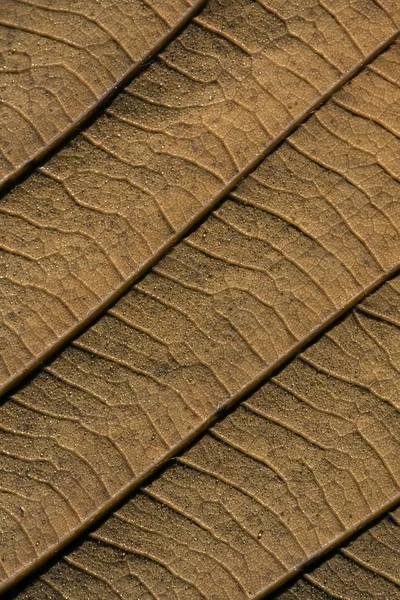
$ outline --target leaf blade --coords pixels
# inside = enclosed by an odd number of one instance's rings
[[[282,43],[264,46],[257,41],[252,58],[258,77],[264,77],[273,64],[272,58],[278,61],[271,81],[253,82],[253,93],[267,83],[272,89],[263,107],[255,107],[251,96],[243,110],[241,95],[248,92],[248,83],[233,96],[234,103],[226,102],[220,116],[214,116],[215,107],[200,108],[200,120],[210,121],[216,129],[210,139],[224,156],[218,172],[213,164],[214,158],[205,153],[198,169],[195,147],[191,149],[181,165],[179,156],[167,158],[161,147],[171,142],[169,132],[151,133],[157,159],[149,173],[140,166],[148,160],[146,144],[138,143],[139,165],[131,169],[132,156],[117,158],[122,151],[115,124],[127,135],[126,110],[135,115],[134,142],[149,118],[158,122],[157,99],[159,95],[159,81],[166,78],[174,61],[179,63],[164,93],[164,103],[169,106],[168,93],[181,85],[182,73],[190,67],[197,78],[194,99],[209,91],[215,93],[215,84],[202,84],[204,57],[198,58],[194,49],[188,58],[185,43],[197,47],[200,27],[206,39],[206,53],[215,43],[214,53],[228,43],[231,61],[236,62],[237,52],[248,70],[247,49],[239,48],[247,41],[251,27],[240,32],[243,39],[237,40],[238,34],[226,22],[233,4],[217,9],[212,2],[208,9],[155,66],[138,79],[126,95],[75,144],[68,147],[4,200],[2,211],[3,226],[6,233],[2,269],[6,299],[3,324],[2,393],[9,390],[98,316],[144,274],[200,220],[300,122],[378,52],[391,42],[395,34],[384,12],[378,14],[386,40],[377,48],[372,48],[373,36],[366,36],[352,19],[350,37],[359,36],[357,44],[370,54],[358,61],[360,50],[347,49],[345,40],[347,33],[334,23],[329,11],[321,15],[333,29],[333,39],[339,34],[344,48],[324,43],[311,52],[307,35],[303,39],[286,31]],[[246,130],[232,138],[225,126],[235,105],[246,125],[258,132],[249,139]],[[251,25],[261,19],[282,30],[285,16],[258,7],[256,16],[249,17]],[[293,45],[298,45],[308,60],[292,65],[285,55]],[[299,97],[281,91],[277,83],[284,75]],[[184,109],[175,123],[172,109],[167,116],[173,127],[186,118]],[[320,84],[324,90],[321,95],[310,78],[321,77],[321,72],[326,73]],[[207,128],[201,131],[199,146],[210,144]],[[201,209],[193,202],[191,186],[194,179]],[[274,117],[263,129],[257,121],[267,118],[273,108]],[[163,171],[171,172],[173,181],[163,184]],[[196,138],[198,115],[188,135]],[[178,133],[173,139],[173,145],[185,147]],[[141,214],[131,212],[131,204],[144,207]],[[288,116],[287,105],[294,102],[294,116]],[[181,211],[175,211],[177,192]],[[337,68],[330,65],[336,52]],[[221,82],[220,86],[228,74],[222,69]],[[238,13],[246,3],[239,3],[236,8]],[[179,180],[176,187],[177,173],[189,186]],[[99,187],[105,199],[99,199]],[[228,41],[232,35],[236,45]],[[110,131],[109,118],[114,121]],[[160,195],[156,188],[163,185]],[[107,175],[101,179],[98,171]],[[345,75],[338,76],[345,67]],[[265,55],[260,57],[260,47]]]
[[[342,321],[297,357],[244,402],[238,409],[219,423],[160,476],[138,493],[65,557],[16,598],[43,597],[38,593],[50,584],[63,596],[78,600],[82,590],[106,598],[128,598],[133,589],[138,596],[167,597],[172,589],[182,598],[260,599],[266,597],[306,569],[303,579],[275,598],[309,597],[318,588],[343,593],[344,585],[337,565],[343,558],[335,556],[310,572],[310,565],[327,552],[339,547],[357,532],[400,502],[400,475],[398,461],[399,386],[397,349],[400,333],[399,326],[382,319],[365,315],[360,304]],[[386,579],[396,582],[400,546],[398,531],[391,539],[395,547],[388,546],[387,519],[362,534],[340,551],[343,556],[360,564],[373,563]],[[378,307],[383,315],[395,313],[399,324],[400,280],[398,276],[365,301]],[[357,569],[350,564],[344,576],[351,578]],[[370,547],[382,542],[384,553],[379,554]],[[391,381],[393,388],[379,386],[382,380]],[[374,377],[387,368],[387,377]],[[358,580],[351,580],[356,591]],[[354,363],[362,366],[357,373]]]
[[[370,179],[349,181],[354,176],[345,165],[344,178],[315,163],[315,147],[309,160],[297,152],[288,141],[239,187],[236,193],[198,230],[189,237],[100,322],[3,406],[1,412],[6,446],[19,456],[44,453],[47,471],[32,471],[35,477],[57,483],[65,497],[79,502],[72,511],[57,498],[57,513],[66,515],[58,539],[42,539],[38,557],[31,556],[22,570],[16,569],[17,578],[71,539],[112,506],[200,432],[209,427],[221,413],[244,396],[270,372],[397,270],[395,239],[391,238],[390,219],[385,216],[386,228],[381,225],[385,212],[393,210],[390,202],[379,212],[374,205],[380,188],[376,186],[373,201],[368,204]],[[292,136],[299,148],[308,147],[311,134],[321,136],[320,114],[331,115],[330,124],[335,125],[336,108],[332,102]],[[346,213],[346,221],[332,209],[358,193],[368,220],[381,235],[370,237],[357,213]],[[323,218],[314,232],[315,219],[296,213],[295,198],[300,198],[299,211],[306,196],[312,209],[316,200],[315,189],[310,180],[325,191],[316,203]],[[263,196],[261,188],[276,187],[281,211],[287,211],[285,221],[270,213],[271,190]],[[386,139],[387,131],[381,125],[366,124],[374,140]],[[20,478],[25,467],[11,456],[8,469]],[[352,99],[365,96],[362,79],[352,85]],[[357,143],[359,116],[351,115],[349,128]],[[36,527],[36,511],[26,511],[25,527]],[[326,265],[317,275],[308,261],[318,256],[317,265]],[[392,46],[387,63],[396,65],[397,45]],[[32,475],[30,494],[43,494]],[[376,158],[373,168],[379,167],[381,186],[389,190]],[[46,503],[54,503],[57,489],[47,493]],[[50,466],[61,461],[63,478]],[[18,445],[18,437],[33,440],[30,446]],[[384,165],[393,163],[390,153],[379,159]],[[256,315],[256,321],[249,319],[236,320],[240,314]],[[358,162],[370,147],[356,153]],[[238,264],[234,254],[239,251],[243,264]],[[380,94],[380,101],[384,107],[388,97]],[[255,189],[258,207],[252,206]],[[170,420],[173,406],[177,421]],[[346,281],[346,295],[339,283]],[[228,303],[224,289],[228,285]],[[80,472],[81,481],[73,479]]]
[[[27,2],[21,3],[10,0],[3,4],[0,16],[0,26],[5,48],[1,87],[3,92],[1,118],[4,123],[0,145],[2,152],[0,175],[1,191],[13,185],[56,149],[89,120],[171,39],[200,8],[203,3],[190,0],[160,3],[157,9],[138,1],[131,9],[131,15],[114,6],[119,15],[118,19],[110,7],[83,5],[75,11],[68,6],[37,5]],[[40,108],[33,106],[28,94],[33,86],[36,92],[35,102]],[[74,30],[79,30],[81,35],[76,35]],[[111,27],[107,29],[107,20]]]
[[[361,598],[377,598],[379,594],[386,598],[395,599],[399,597],[399,588],[397,575],[399,571],[399,561],[398,522],[399,510],[397,509],[380,522],[370,528],[359,536],[352,542],[321,565],[305,575],[301,580],[276,597],[283,600],[306,598],[325,599],[334,598],[341,594],[345,593],[351,600]],[[391,552],[388,556],[388,543],[391,543]],[[386,559],[384,564],[382,558]]]

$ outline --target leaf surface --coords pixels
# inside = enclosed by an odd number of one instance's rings
[[[388,284],[362,304],[363,299],[395,274],[399,267],[399,187],[400,45],[394,41],[399,9],[389,2],[293,4],[214,0],[150,67],[144,70],[93,124],[2,200],[4,251],[3,389],[19,384],[0,406],[2,590],[10,586],[114,509],[118,503],[242,401],[247,400],[183,456],[205,455],[208,439],[219,449],[210,458],[223,456],[217,432],[226,431],[235,454],[246,437],[244,476],[251,485],[270,483],[271,502],[286,505],[286,546],[273,548],[277,530],[269,520],[270,546],[254,547],[228,521],[222,533],[212,487],[184,480],[189,467],[181,461],[147,489],[168,489],[174,505],[188,497],[180,482],[209,494],[210,516],[199,499],[195,525],[216,528],[207,550],[214,553],[223,537],[228,557],[217,569],[204,548],[196,575],[192,563],[181,597],[255,597],[276,587],[297,570],[395,503],[399,489],[391,452],[397,452],[397,324],[383,315],[389,306],[396,315],[396,284]],[[348,440],[345,413],[331,430],[307,414],[296,420],[297,408],[292,406],[293,424],[285,421],[293,396],[300,404],[312,389],[317,394],[324,376],[334,389],[357,390],[382,402],[364,414],[361,400],[355,402],[352,444]],[[284,394],[274,416],[250,406],[256,388],[355,305],[357,310],[334,330],[339,339],[323,338],[281,372],[290,372],[317,348],[323,365],[308,365],[317,372],[316,384],[306,368]],[[247,472],[262,453],[279,462],[274,471],[288,496],[263,474],[259,482]],[[131,502],[151,497],[150,523],[156,522],[154,504],[171,502],[142,491]],[[371,446],[357,445],[364,417],[371,428]],[[185,538],[165,550],[184,556]],[[233,483],[228,481],[227,503],[238,500]],[[55,358],[27,377],[34,365],[55,354]],[[156,580],[166,578],[163,554],[161,576],[150,566]],[[380,476],[378,490],[372,490],[372,475]],[[153,542],[164,551],[157,531]],[[105,578],[113,573],[105,559]],[[85,333],[66,344],[84,326]],[[171,527],[182,533],[174,516]],[[171,565],[172,581],[181,586]],[[230,469],[229,455],[220,461]],[[113,527],[114,516],[101,528]],[[284,431],[279,440],[274,427]]]
[[[333,1],[307,4],[237,0],[212,0],[194,22],[147,68],[120,95],[95,122],[20,185],[16,186],[1,202],[0,221],[2,232],[0,263],[3,300],[1,327],[0,385],[5,392],[102,313],[203,217],[294,128],[307,116],[394,39],[400,20],[397,4],[364,2],[362,11],[346,2],[342,8]],[[393,82],[378,83],[386,95],[396,93]],[[384,114],[385,126],[392,127],[390,114]],[[8,0],[2,6],[15,6]]]
[[[308,573],[288,590],[275,596],[275,600],[334,600],[341,598],[348,600],[375,600],[380,597],[389,600],[398,600],[400,596],[400,510],[398,509],[361,535],[322,565]]]
[[[399,399],[400,277],[386,284],[358,306],[348,316],[297,357],[211,430],[161,475],[131,499],[73,551],[69,552],[20,595],[17,600],[58,597],[79,600],[85,597],[111,599],[141,598],[207,600],[238,600],[264,598],[302,570],[313,559],[348,539],[355,531],[400,501],[400,403]],[[400,528],[388,517],[292,586],[280,598],[399,598]],[[370,586],[368,569],[381,577]],[[349,588],[361,595],[346,595]]]
[[[161,261],[102,318],[4,402],[0,410],[2,454],[5,559],[2,564],[4,586],[24,574],[86,528],[214,422],[217,417],[254,389],[264,378],[398,269],[399,245],[399,143],[394,129],[400,112],[399,68],[400,48],[397,42],[328,102],[243,181],[210,217]],[[339,535],[343,517],[328,526],[326,536]],[[305,556],[319,550],[310,542]],[[30,499],[21,514],[21,498]],[[245,418],[242,409],[238,409],[239,420]]]
[[[11,183],[49,153],[86,121],[128,81],[144,63],[160,50],[204,2],[192,0],[153,0],[149,2],[138,0],[129,2],[65,0],[58,1],[6,0],[0,5],[0,184]]]

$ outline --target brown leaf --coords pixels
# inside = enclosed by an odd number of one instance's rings
[[[108,307],[171,248],[289,133],[329,96],[390,43],[397,31],[393,18],[370,0],[363,11],[335,11],[334,6],[278,8],[281,3],[264,4],[245,0],[214,0],[153,64],[136,78],[96,122],[2,200],[0,218],[3,234],[0,270],[4,298],[1,334],[0,390],[9,389],[62,346]],[[393,102],[397,87],[378,76],[378,93],[388,94],[387,103]],[[392,125],[389,115],[384,115],[385,124]],[[385,66],[392,74],[396,65]]]
[[[400,596],[400,510],[398,509],[365,532],[320,566],[308,573],[304,577],[282,593],[275,596],[275,600],[327,600],[339,598],[345,598],[349,600],[375,600],[380,597],[389,600],[398,600]]]
[[[129,3],[116,3],[105,1],[63,1],[55,3],[50,0],[38,2],[27,0],[5,0],[0,7],[0,121],[1,125],[0,144],[0,183],[4,185],[14,181],[46,156],[91,117],[122,88],[131,77],[164,46],[195,13],[205,0],[179,0],[159,1],[153,4],[138,0],[133,0]]]
[[[264,598],[333,547],[341,545],[359,529],[400,501],[400,380],[399,376],[400,318],[400,276],[358,305],[347,317],[297,357],[201,439],[148,486],[140,490],[135,496],[16,598],[23,600],[54,597],[53,592],[72,600],[88,598],[160,598],[237,600]],[[345,547],[278,597],[284,600],[295,598],[333,598],[399,598],[400,531],[395,513]],[[350,588],[361,595],[339,596]],[[371,570],[380,577],[371,578]]]
[[[96,104],[96,120],[1,199],[3,320],[1,325],[2,389],[9,392],[0,408],[1,589],[9,588],[75,539],[78,545],[25,592],[41,599],[62,593],[66,598],[160,597],[230,599],[263,597],[398,502],[398,280],[384,284],[399,271],[400,44],[395,41],[400,12],[394,1],[294,3],[211,0],[190,25],[101,112]],[[17,11],[20,27],[27,11],[40,21],[44,6],[6,0],[4,11]],[[137,3],[158,17],[184,2]],[[86,530],[129,497],[130,501],[87,538]],[[193,2],[187,13],[174,13],[177,30],[198,6]],[[157,478],[156,472],[179,453],[181,458]],[[155,481],[133,494],[151,475]]]

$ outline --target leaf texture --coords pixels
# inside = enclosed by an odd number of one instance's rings
[[[97,121],[1,201],[0,222],[3,231],[0,262],[3,300],[1,331],[0,382],[4,391],[13,385],[101,313],[206,214],[304,118],[391,42],[399,28],[400,16],[397,2],[363,0],[360,8],[347,1],[297,2],[234,0],[211,0],[203,11],[164,52],[127,87]],[[360,109],[394,133],[398,123],[390,116],[388,107],[375,115],[376,93],[383,94],[388,103],[396,102],[397,84],[391,80],[393,65],[383,65],[383,75],[368,70],[373,86],[369,96],[360,101]],[[1,4],[12,12],[15,0]]]
[[[4,0],[0,6],[0,184],[14,180],[51,150],[86,120],[136,72],[138,68],[167,43],[173,33],[190,17],[200,3],[193,0],[134,0],[130,2],[65,0],[54,1],[48,0]]]
[[[400,596],[400,510],[396,510],[382,521],[356,539],[325,563],[308,574],[288,590],[276,596],[276,600],[335,600],[339,598],[346,600],[374,600],[381,598],[387,600],[398,600]]]
[[[60,560],[20,595],[17,600],[57,598],[151,599],[238,600],[261,598],[299,572],[309,560],[344,540],[359,527],[400,500],[400,403],[399,398],[400,276],[356,307],[346,318],[298,356],[215,427],[148,486],[144,488],[77,547]],[[399,598],[400,530],[388,517],[328,560],[282,595],[282,600],[293,598],[386,598]],[[382,577],[369,586],[370,573],[359,576],[354,571],[376,570]],[[351,586],[359,595],[342,595]],[[364,595],[383,591],[388,595]]]
[[[397,42],[328,102],[243,181],[211,216],[161,261],[103,317],[25,385],[5,400],[0,412],[4,520],[2,577],[6,586],[79,533],[173,455],[213,423],[220,413],[237,403],[264,378],[397,269],[399,253],[399,148],[396,127],[400,110],[399,70],[400,47]],[[333,513],[325,536],[336,535],[352,520],[342,513],[336,523]],[[395,409],[396,375],[389,368],[391,400]],[[306,555],[317,551],[318,542],[306,540]],[[379,502],[395,491],[388,481]],[[20,497],[30,498],[21,515]],[[362,514],[361,498],[353,511]],[[247,414],[238,408],[239,420]],[[355,370],[362,354],[352,364]]]
[[[398,444],[398,374],[399,278],[384,284],[399,271],[400,43],[395,41],[400,14],[397,2],[373,0],[301,2],[209,0],[204,11],[100,114],[100,101],[91,104],[98,118],[48,161],[3,197],[1,204],[1,385],[6,394],[0,407],[0,587],[3,591],[80,536],[76,548],[52,567],[28,593],[81,598],[172,597],[218,599],[261,598],[399,501]],[[33,4],[6,0],[6,9],[22,27],[26,13],[46,26],[42,14],[53,10],[71,20],[71,35],[76,37],[75,13],[85,14],[95,40],[104,17],[97,4]],[[174,2],[139,3],[158,20],[163,10],[170,11],[169,32],[151,47],[153,52],[179,29],[200,3]],[[88,538],[83,534],[129,495],[133,498]],[[181,457],[157,479],[156,472],[179,453]],[[137,4],[119,5],[128,15]],[[152,475],[155,481],[132,495]],[[75,128],[80,116],[61,129]],[[299,585],[312,582],[310,572]]]

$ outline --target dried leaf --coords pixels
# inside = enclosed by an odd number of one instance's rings
[[[400,267],[400,141],[400,46],[396,39],[400,10],[392,0],[278,2],[274,0],[212,0],[192,19],[201,2],[159,1],[112,5],[74,2],[67,7],[5,0],[0,19],[13,19],[27,56],[32,54],[33,24],[42,35],[35,60],[51,47],[95,79],[107,96],[111,83],[63,46],[78,35],[83,13],[86,19],[80,50],[114,64],[114,82],[138,74],[104,111],[99,100],[81,102],[71,86],[66,97],[83,109],[36,147],[21,136],[5,145],[12,152],[15,186],[1,199],[2,245],[0,260],[2,311],[0,330],[3,402],[0,408],[1,590],[7,590],[31,572],[33,581],[17,598],[197,598],[234,600],[269,596],[298,572],[389,510],[399,501],[399,279],[393,279]],[[54,140],[69,134],[90,110],[97,118],[54,155]],[[152,36],[135,36],[118,11],[135,20],[136,31],[146,13]],[[76,544],[34,581],[34,571],[75,538]],[[297,586],[317,586],[313,570],[281,594],[298,594]],[[137,73],[140,60],[174,37],[153,63]],[[26,97],[15,92],[6,72],[4,88],[17,107]],[[36,117],[42,126],[53,114],[38,99]],[[116,59],[128,43],[134,44],[129,65]],[[91,535],[87,530],[103,516],[109,518]],[[117,48],[110,41],[118,30],[124,41]],[[51,36],[44,14],[55,13]],[[33,164],[39,154],[48,158],[38,169]],[[333,557],[317,569],[331,570]],[[329,594],[341,586],[332,579]],[[63,45],[54,41],[64,30]]]

